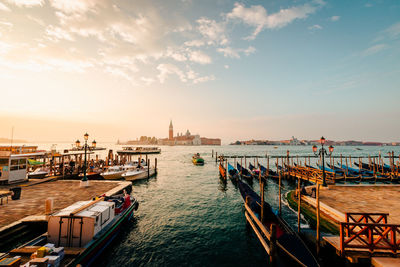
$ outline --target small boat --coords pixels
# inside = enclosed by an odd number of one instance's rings
[[[204,159],[199,155],[201,154],[197,153],[193,155],[192,160],[193,164],[196,165],[204,165]]]
[[[219,171],[220,175],[222,178],[226,178],[226,170],[224,166],[222,166],[224,165],[220,163],[219,166]]]
[[[249,169],[251,174],[254,178],[258,178],[260,173],[260,170],[255,168],[250,162],[249,165]]]
[[[305,266],[311,267],[319,265],[314,256],[307,247],[297,233],[293,231],[290,227],[272,208],[268,203],[264,201],[264,212],[265,220],[264,224],[267,231],[269,231],[271,224],[276,224],[277,246],[279,253],[285,255],[295,263]],[[245,183],[239,180],[238,182],[238,186],[244,202],[248,200],[248,205],[255,215],[260,219],[261,213],[261,197],[256,193]],[[289,264],[286,266],[292,266],[295,264]]]
[[[104,179],[121,179],[123,174],[128,170],[122,166],[118,166],[120,165],[116,166],[111,166],[105,171],[100,174]]]
[[[249,180],[252,180],[252,176],[249,170],[245,168],[243,168],[238,162],[237,165],[237,169],[239,173],[239,175],[243,178],[245,178]]]
[[[141,167],[129,170],[123,174],[122,173],[122,177],[126,180],[131,181],[145,179],[155,175],[155,169],[150,167],[150,169],[149,170],[147,166],[143,167]]]
[[[23,266],[31,266],[36,264],[42,262],[41,266],[53,265],[60,266],[96,266],[95,261],[102,252],[108,247],[126,222],[133,216],[134,212],[138,207],[138,202],[128,194],[109,197],[101,197],[92,201],[79,201],[49,216],[48,221],[48,232],[17,248],[1,256],[0,259],[19,256],[19,264],[29,264]]]
[[[102,173],[101,169],[97,168],[93,168],[95,169],[88,168],[86,174],[87,179],[97,179],[101,177],[101,171]],[[78,175],[81,179],[84,175],[82,172]]]
[[[42,179],[46,177],[49,173],[49,170],[46,168],[38,168],[32,172],[29,172],[28,174],[28,178],[35,179]]]
[[[270,169],[265,168],[263,165],[259,164],[259,169],[260,167],[262,177],[269,177],[278,178],[279,176],[277,172]]]
[[[228,170],[229,178],[236,180],[238,180],[239,176],[239,174],[238,170],[233,167],[229,162],[228,164]]]

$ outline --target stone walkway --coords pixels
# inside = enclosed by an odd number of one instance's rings
[[[45,199],[51,197],[53,198],[53,211],[57,211],[70,205],[78,201],[84,200],[88,200],[99,195],[103,194],[119,185],[120,181],[111,182],[109,181],[90,181],[90,186],[86,188],[79,188],[79,181],[72,181],[60,180],[36,184],[32,186],[22,187],[21,198],[20,200],[9,200],[8,204],[0,205],[0,228],[30,215],[44,215],[45,207]]]
[[[320,190],[320,201],[337,210],[343,213],[348,212],[384,212],[389,213],[388,223],[400,224],[400,186],[333,186],[326,190]]]

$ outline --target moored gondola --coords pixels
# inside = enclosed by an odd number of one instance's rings
[[[276,215],[277,214],[268,203],[264,201],[264,213],[265,219],[263,223],[266,229],[270,229],[271,224],[276,224],[276,240],[279,253],[286,256],[291,261],[287,266],[293,265],[294,262],[301,266],[320,266],[314,256],[301,239],[296,232],[294,232],[280,216]],[[250,208],[257,217],[260,217],[261,213],[261,197],[256,193],[245,183],[239,180],[238,185],[240,192],[245,203],[247,203]]]

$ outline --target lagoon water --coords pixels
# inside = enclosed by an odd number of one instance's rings
[[[213,147],[209,146],[191,147],[169,147],[163,146],[161,154],[149,156],[154,165],[154,158],[158,157],[158,176],[145,180],[133,182],[133,195],[139,200],[140,204],[134,220],[130,222],[101,257],[99,262],[103,266],[119,267],[124,266],[255,266],[268,265],[268,257],[254,234],[246,226],[243,202],[238,190],[228,178],[226,183],[219,178],[218,167],[211,155],[213,148],[218,154],[233,155],[286,155],[286,150],[290,150],[291,155],[312,155],[311,146],[280,146],[275,149],[273,146],[227,146]],[[380,151],[382,155],[386,155],[390,151],[394,151],[397,156],[400,152],[400,147],[359,147],[363,150],[357,150],[353,147],[336,147],[334,153],[353,156],[373,154],[377,155]],[[273,208],[278,208],[278,185],[270,180],[266,186],[266,200]],[[297,214],[283,204],[282,213],[284,218],[295,228],[297,227]],[[203,156],[206,162],[204,166],[194,166],[191,161],[192,155],[198,152]],[[113,144],[97,144],[115,151],[120,147]],[[284,194],[295,186],[284,183],[285,189],[281,191]],[[259,183],[255,180],[252,187],[259,193]],[[44,145],[40,144],[39,149],[49,149],[51,144]],[[68,148],[69,145],[58,144],[57,149]],[[104,158],[107,152],[102,150],[100,157]],[[266,159],[259,160],[266,166]],[[307,227],[307,223],[303,222],[302,227]]]
[[[162,147],[162,153],[157,155],[159,168],[157,177],[142,181],[134,182],[133,187],[133,195],[139,199],[140,205],[135,216],[136,220],[124,230],[102,257],[103,263],[107,266],[242,266],[259,266],[268,264],[268,257],[256,237],[246,226],[243,202],[238,190],[229,180],[225,183],[219,178],[218,167],[211,155],[212,149],[227,155],[266,155],[285,155],[288,148],[292,154],[305,155],[311,155],[311,146],[303,147],[289,147],[281,146],[276,149],[272,146],[222,146],[220,147]],[[400,151],[399,147],[364,147],[359,151],[352,147],[337,147],[335,153],[358,155],[377,154],[379,150],[383,155],[389,151],[394,150],[397,155]],[[270,180],[266,187],[266,199],[274,208],[278,208],[278,185]],[[283,217],[296,228],[298,215],[283,204]],[[206,164],[202,166],[194,166],[191,161],[191,156],[198,151],[205,159]],[[286,184],[283,194],[295,186]],[[259,185],[256,180],[252,187],[259,192]],[[265,160],[259,160],[265,165]],[[307,227],[306,221],[302,226]]]

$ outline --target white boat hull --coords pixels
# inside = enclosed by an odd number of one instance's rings
[[[120,171],[122,172],[110,173],[101,173],[101,176],[105,179],[110,180],[108,179],[112,180],[124,178],[122,176],[123,173],[124,175],[125,171]]]
[[[124,175],[124,179],[130,181],[132,181],[144,179],[148,178],[148,176],[152,177],[155,173],[155,169],[154,168],[150,168],[149,174],[146,168],[144,171],[136,173],[137,174],[128,175],[130,174]]]

